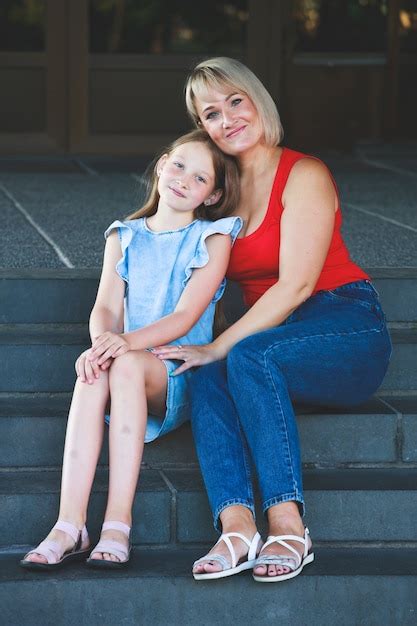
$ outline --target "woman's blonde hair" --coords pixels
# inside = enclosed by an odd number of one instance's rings
[[[159,159],[165,154],[169,155],[179,147],[187,143],[196,142],[204,144],[209,150],[212,157],[215,176],[214,190],[221,189],[222,194],[218,201],[208,206],[203,203],[194,210],[194,218],[213,221],[231,215],[235,210],[239,200],[240,190],[239,169],[237,161],[234,157],[224,154],[210,138],[206,131],[198,129],[186,134],[177,139],[152,161],[145,174],[147,181],[147,188],[145,202],[141,208],[125,219],[131,220],[154,215],[157,211],[159,200],[157,167]]]
[[[276,146],[282,141],[284,132],[277,108],[271,96],[262,83],[251,70],[239,61],[228,57],[215,57],[199,63],[192,71],[187,80],[185,90],[186,105],[189,114],[196,126],[200,126],[201,122],[196,107],[195,99],[209,89],[224,91],[225,87],[247,95],[253,103],[259,115],[264,132],[265,142],[270,146]]]

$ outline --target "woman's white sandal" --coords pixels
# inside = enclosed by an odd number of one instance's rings
[[[253,574],[254,580],[258,582],[277,582],[290,579],[300,574],[304,566],[314,561],[314,554],[308,546],[309,530],[305,528],[304,537],[292,535],[268,536],[267,540],[261,549],[264,549],[273,543],[277,543],[287,549],[294,554],[294,557],[290,556],[268,555],[261,555],[256,559],[254,567],[263,566],[274,565],[288,568],[292,570],[288,573],[274,576]],[[304,545],[304,550],[302,557],[294,547],[287,543],[288,539],[290,541],[296,541]]]
[[[218,554],[211,554],[201,558],[194,562],[193,569],[197,565],[214,561],[220,564],[222,568],[222,571],[207,573],[209,572],[199,573],[193,572],[194,580],[201,580],[219,579],[233,575],[245,570],[253,568],[256,561],[257,550],[261,537],[257,531],[250,542],[243,534],[235,532],[229,532],[221,535],[219,539],[215,545],[217,545],[222,541],[225,543],[229,551],[231,559],[231,568],[230,562],[224,555]],[[235,537],[241,539],[248,547],[248,554],[242,559],[238,561],[232,542],[230,541],[230,537]]]

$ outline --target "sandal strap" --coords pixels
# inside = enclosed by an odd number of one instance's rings
[[[60,520],[59,519],[55,525],[54,525],[53,529],[57,529],[69,535],[73,540],[76,546],[80,538],[82,543],[88,538],[88,534],[85,524],[81,530],[71,523]]]
[[[296,565],[295,569],[297,569],[301,564],[303,560],[308,554],[308,538],[309,532],[308,528],[305,528],[304,537],[288,534],[290,535],[268,536],[266,541],[262,548],[263,549],[274,543],[277,543],[293,553],[295,557],[282,555],[266,555],[264,556],[260,555],[259,559],[268,560],[270,564],[281,564],[280,562],[276,563],[272,563],[269,559],[271,558],[279,560],[286,559],[290,559],[294,560]],[[302,557],[294,547],[287,543],[287,541],[293,541],[301,543],[304,547],[303,555]]]
[[[62,557],[60,545],[56,542],[51,540],[43,540],[37,547],[30,551],[25,555],[23,560],[26,560],[29,555],[36,554],[43,556],[47,559],[47,564],[54,564],[58,562]]]
[[[95,548],[92,550],[91,555],[97,552],[102,553],[108,553],[118,558],[122,562],[128,559],[130,549],[120,542],[113,540],[108,540],[104,539],[99,541]]]
[[[293,571],[298,568],[301,563],[301,561],[299,565],[294,557],[290,556],[269,555],[260,556],[256,561],[255,567],[262,565],[277,565],[284,566],[289,568]]]
[[[211,554],[209,558],[206,554],[206,556],[201,558],[194,562],[193,567],[193,569],[196,565],[200,565],[202,563],[206,563],[210,561],[214,561],[219,562],[222,568],[222,571],[226,570],[230,568],[230,563],[227,558],[223,555],[217,554]]]
[[[257,531],[251,540],[247,539],[244,535],[238,532],[230,532],[222,534],[218,540],[215,545],[217,545],[222,541],[225,543],[229,551],[231,558],[231,567],[234,568],[236,567],[238,561],[235,550],[232,543],[230,539],[232,537],[238,538],[244,542],[248,548],[248,552],[247,559],[252,560],[255,558],[258,545],[261,538]],[[212,558],[213,555],[210,555],[209,559]],[[203,556],[203,560],[208,560],[206,559]]]
[[[128,525],[122,522],[118,521],[107,521],[103,523],[102,527],[102,531],[111,530],[115,530],[119,531],[123,533],[129,538],[131,529]]]

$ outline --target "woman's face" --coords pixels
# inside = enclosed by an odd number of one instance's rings
[[[262,141],[264,134],[260,117],[251,99],[245,93],[233,91],[229,88],[221,91],[210,89],[195,100],[195,105],[203,128],[207,131],[211,138],[223,152],[238,157]]]

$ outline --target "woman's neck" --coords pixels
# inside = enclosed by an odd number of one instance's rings
[[[240,155],[238,158],[241,171],[241,178],[244,180],[258,179],[266,172],[272,168],[276,168],[282,149],[280,146],[267,146],[263,144],[257,144],[257,145]]]

